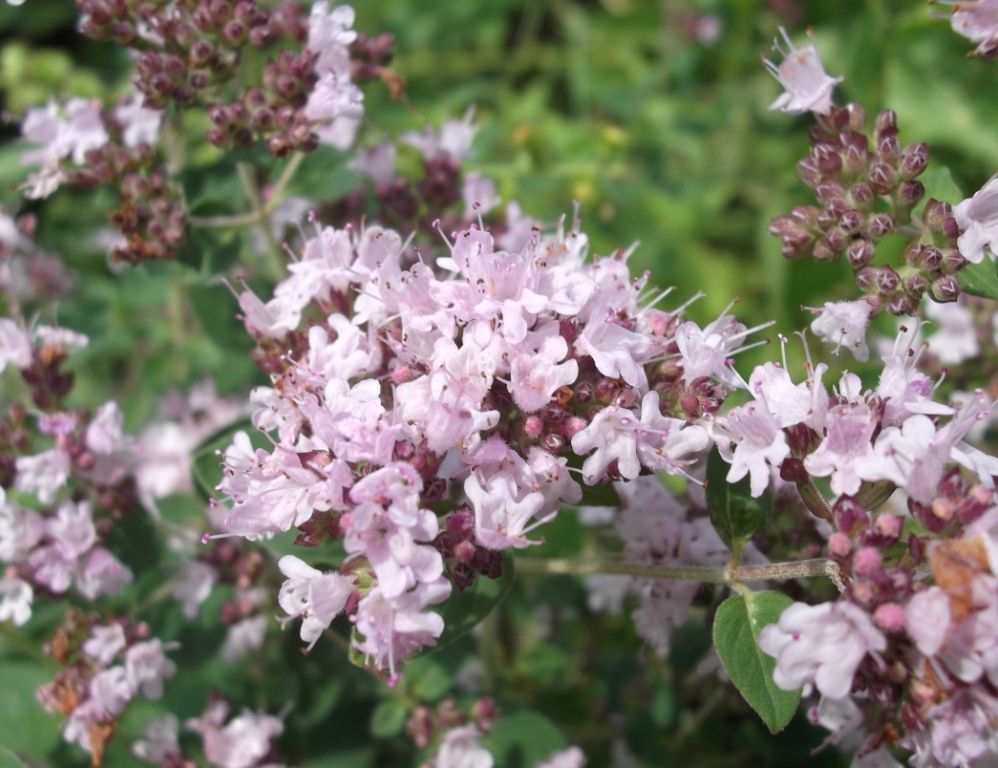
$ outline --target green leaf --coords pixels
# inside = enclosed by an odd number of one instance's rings
[[[444,618],[445,628],[435,647],[428,647],[416,655],[428,653],[448,645],[468,632],[480,623],[505,597],[514,584],[514,558],[504,553],[501,566],[502,572],[498,579],[490,579],[479,575],[471,586],[461,592],[455,588],[450,597],[442,604],[433,609]]]
[[[554,751],[564,749],[567,745],[563,736],[555,724],[539,712],[528,710],[521,710],[504,715],[481,741],[483,746],[492,753],[499,768],[514,768],[532,766],[548,758]]]
[[[781,731],[793,717],[801,697],[801,690],[786,691],[778,687],[772,679],[776,661],[758,647],[759,634],[766,625],[776,622],[785,608],[792,604],[792,600],[782,593],[767,591],[730,597],[718,608],[713,627],[713,639],[715,647],[727,673],[748,704],[756,711],[773,734]]]
[[[954,180],[948,167],[934,164],[917,179],[924,185],[926,192],[925,197],[915,210],[920,214],[926,202],[930,199],[946,202],[954,205],[962,200],[964,196]]]
[[[978,264],[968,264],[956,274],[962,289],[970,294],[989,299],[998,299],[998,265],[987,256]]]
[[[0,768],[27,768],[27,764],[10,750],[4,747],[0,746]]]
[[[44,755],[60,741],[59,721],[47,713],[36,700],[35,693],[39,686],[51,681],[53,672],[38,665],[19,662],[6,662],[0,665],[0,680],[4,681],[0,689],[0,711],[3,715],[0,719],[0,744],[6,750],[15,754],[39,756]]]
[[[732,552],[735,559],[744,546],[764,524],[772,507],[771,493],[768,487],[760,497],[753,498],[750,491],[750,479],[748,475],[735,483],[729,483],[726,478],[730,468],[715,447],[708,458],[706,492],[706,498],[710,519],[722,541]]]
[[[408,712],[405,704],[400,698],[392,698],[379,703],[372,713],[370,724],[371,735],[377,738],[388,738],[400,734],[406,722]]]

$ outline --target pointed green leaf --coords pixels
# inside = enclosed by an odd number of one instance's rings
[[[977,296],[990,299],[998,299],[998,273],[995,262],[986,256],[981,263],[967,265],[957,273],[961,288],[968,293]]]
[[[726,478],[730,467],[714,447],[708,459],[706,497],[710,519],[722,541],[736,556],[751,538],[764,524],[772,507],[771,493],[768,488],[759,498],[752,498],[750,491],[750,480],[748,476],[735,483],[729,483]]]
[[[713,627],[713,639],[715,647],[727,673],[748,704],[756,711],[773,734],[781,731],[793,717],[801,697],[801,690],[786,691],[778,687],[773,680],[775,660],[759,648],[758,636],[766,625],[776,622],[785,608],[792,604],[792,600],[782,593],[768,591],[735,596],[728,599],[718,608]]]
[[[478,574],[473,584],[462,592],[455,588],[448,600],[432,608],[443,617],[445,624],[444,630],[435,647],[427,647],[416,656],[434,651],[447,645],[465,634],[480,623],[505,597],[512,587],[514,580],[514,559],[507,554],[503,554],[500,577],[492,580]]]
[[[371,735],[377,738],[389,738],[400,733],[404,727],[408,714],[407,706],[400,698],[391,698],[379,703],[372,713],[370,724]]]

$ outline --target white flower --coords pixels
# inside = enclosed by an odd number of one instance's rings
[[[831,78],[825,71],[816,47],[810,42],[796,48],[785,31],[781,26],[780,31],[787,46],[785,51],[777,38],[774,42],[774,49],[784,55],[784,61],[778,66],[768,60],[764,60],[766,67],[773,76],[777,78],[786,91],[770,106],[771,110],[778,109],[791,114],[800,114],[806,111],[810,111],[820,114],[828,114],[832,105],[831,97],[833,88],[842,78]]]
[[[958,246],[961,253],[969,262],[976,264],[983,260],[985,246],[994,254],[998,251],[998,175],[991,178],[973,197],[965,200],[953,207],[953,215],[962,232],[958,239]]]
[[[841,347],[845,347],[851,352],[857,361],[864,362],[869,359],[869,351],[866,341],[866,330],[875,306],[865,299],[858,300],[834,303],[826,302],[824,307],[819,309],[807,308],[818,315],[811,324],[811,330],[823,340],[836,345],[835,351],[836,355]]]

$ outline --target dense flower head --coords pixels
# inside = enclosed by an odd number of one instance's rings
[[[286,558],[282,608],[303,618],[302,637],[312,643],[337,612],[345,611],[355,626],[355,648],[392,675],[403,657],[438,638],[443,622],[425,608],[446,598],[453,583],[467,588],[477,572],[495,578],[500,560],[485,553],[539,543],[533,532],[556,515],[561,504],[578,504],[583,494],[571,467],[574,454],[582,463],[581,479],[588,485],[663,471],[683,475],[712,442],[706,424],[725,396],[717,381],[736,381],[730,361],[749,331],[728,314],[703,330],[679,316],[645,305],[644,278],[631,279],[624,253],[586,261],[586,235],[563,225],[552,236],[535,232],[516,250],[502,249],[489,231],[473,225],[450,234],[440,256],[412,252],[396,232],[376,226],[353,230],[318,229],[267,303],[246,290],[239,296],[247,328],[258,340],[261,364],[274,375],[275,387],[257,390],[254,423],[279,435],[273,449],[253,449],[243,435],[225,452],[226,478],[218,488],[233,504],[225,525],[233,532],[254,538],[299,527],[313,544],[342,535],[348,559],[337,574],[323,574]],[[446,497],[464,503],[447,518],[432,511]],[[453,138],[427,152],[460,152],[463,139]],[[317,600],[336,583],[336,600]],[[713,352],[706,364],[699,348]]]

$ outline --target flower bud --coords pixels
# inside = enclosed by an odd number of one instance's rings
[[[835,146],[828,144],[818,144],[811,149],[811,158],[813,163],[822,174],[826,176],[834,176],[841,172],[842,166],[842,160]]]
[[[914,255],[909,259],[909,263],[914,266],[919,267],[931,273],[939,270],[943,263],[943,253],[936,246],[926,245],[920,247]]]
[[[902,281],[903,290],[911,297],[915,299],[920,299],[928,287],[928,282],[925,277],[917,273],[913,273],[905,276]]]
[[[845,198],[845,188],[837,181],[833,179],[825,179],[819,183],[815,189],[816,196],[822,202],[827,204],[834,200],[840,200]]]
[[[858,287],[865,293],[875,293],[878,289],[878,282],[879,268],[872,266],[864,266],[855,273],[855,280]]]
[[[875,242],[881,239],[895,230],[895,222],[893,217],[887,213],[880,213],[870,217],[867,223],[867,229],[870,239]]]
[[[940,270],[946,274],[951,275],[956,273],[967,265],[967,261],[956,247],[943,248],[943,264]]]
[[[946,275],[934,281],[930,288],[930,294],[934,300],[940,303],[947,303],[957,300],[961,292],[960,286],[957,278],[951,275]]]
[[[882,162],[878,162],[871,166],[868,174],[871,187],[877,194],[890,194],[897,182],[897,175],[893,169],[888,165]]]
[[[901,161],[899,167],[899,172],[902,178],[906,180],[913,179],[925,171],[929,160],[929,153],[927,145],[923,142],[905,147],[902,153]]]
[[[878,145],[883,138],[896,136],[898,132],[897,121],[897,114],[892,110],[888,109],[880,112],[876,119],[874,127],[874,138]]]
[[[794,457],[787,457],[783,462],[780,468],[780,478],[785,482],[798,484],[805,483],[810,479],[809,474],[805,468],[802,460]]]
[[[245,40],[248,31],[245,24],[236,20],[230,20],[224,26],[222,30],[222,36],[225,41],[231,45],[241,45]]]
[[[865,266],[871,262],[875,255],[875,250],[872,244],[868,240],[862,239],[858,239],[851,242],[845,254],[850,265],[854,270]]]
[[[898,139],[894,136],[890,136],[882,139],[877,143],[877,153],[879,161],[884,163],[892,167],[897,167],[901,160],[902,154]]]
[[[891,293],[899,288],[901,280],[897,272],[888,265],[879,268],[876,277],[878,291],[884,293]]]
[[[866,212],[871,211],[876,201],[877,197],[870,186],[864,182],[859,182],[851,187],[848,194],[849,198],[856,209]]]
[[[849,234],[854,234],[860,230],[865,221],[864,215],[857,210],[848,211],[839,218],[838,225],[840,229]]]
[[[912,315],[919,303],[906,294],[900,294],[891,298],[886,304],[886,308],[889,313],[896,316]]]
[[[925,189],[923,184],[916,180],[908,180],[902,182],[899,188],[897,197],[899,209],[907,212],[913,209],[917,203],[925,196]]]
[[[806,232],[797,230],[789,232],[783,236],[781,250],[782,255],[788,259],[798,259],[807,255],[811,251],[811,247],[814,241],[814,237],[810,234]]]
[[[216,58],[216,51],[213,45],[208,41],[202,38],[198,40],[190,47],[188,55],[188,60],[191,66],[196,67],[206,66]]]
[[[846,147],[842,153],[843,169],[843,175],[849,178],[854,178],[862,174],[868,165],[868,154],[865,149],[854,145],[851,145]]]

